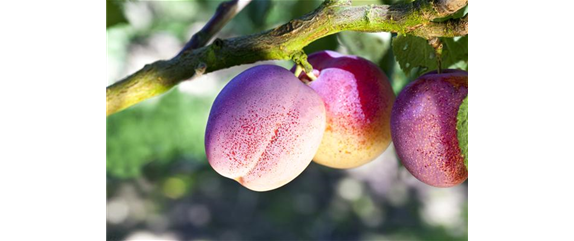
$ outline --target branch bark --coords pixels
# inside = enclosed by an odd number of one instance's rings
[[[464,36],[468,34],[468,19],[449,20],[444,22],[433,22],[434,19],[446,17],[467,5],[467,0],[420,0],[410,3],[391,5],[377,5],[351,6],[350,0],[328,0],[312,12],[276,28],[256,34],[223,40],[217,39],[209,46],[182,52],[172,59],[159,61],[144,66],[144,68],[107,88],[107,115],[113,114],[139,102],[165,92],[182,81],[190,78],[198,72],[207,73],[242,64],[246,64],[264,60],[287,60],[291,59],[297,62],[303,62],[303,66],[307,65],[306,56],[302,51],[303,47],[320,38],[343,31],[379,32],[384,31],[419,36],[424,38]]]
[[[178,55],[182,54],[183,52],[205,46],[213,37],[216,33],[220,31],[226,24],[229,21],[247,5],[252,1],[250,0],[232,0],[230,1],[221,3],[218,7],[215,14],[213,16],[203,28],[192,36],[192,37],[183,48]]]

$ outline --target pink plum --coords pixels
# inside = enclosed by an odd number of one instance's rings
[[[206,128],[205,143],[206,153],[210,164],[216,172],[230,179],[234,179],[249,189],[256,191],[268,191],[282,186],[293,180],[309,165],[319,146],[325,129],[326,121],[324,104],[321,99],[314,91],[299,80],[288,70],[278,66],[268,65],[259,65],[243,72],[231,80],[218,95],[212,107]]]
[[[398,96],[394,106],[391,119],[392,137],[397,153],[406,169],[415,177],[426,184],[438,187],[450,187],[464,182],[467,178],[467,171],[458,141],[456,125],[459,107],[468,92],[468,73],[461,70],[445,70],[440,74],[435,72],[427,73],[405,87]]]
[[[386,76],[379,67],[367,60],[356,56],[344,55],[331,51],[320,51],[308,56],[308,61],[313,67],[313,72],[318,78],[310,83],[310,87],[318,93],[325,103],[327,118],[327,126],[322,142],[314,159],[316,163],[335,168],[350,168],[357,167],[371,161],[384,152],[391,142],[390,125],[390,115],[395,96],[391,86]],[[303,80],[310,80],[306,74],[302,73],[299,77]]]

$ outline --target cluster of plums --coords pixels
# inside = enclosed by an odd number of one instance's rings
[[[422,182],[439,187],[447,187],[459,184],[467,179],[467,171],[457,138],[457,115],[460,104],[467,95],[467,72],[459,70],[447,70],[441,73],[427,73],[403,89],[396,99],[387,77],[376,65],[360,57],[344,55],[331,51],[322,51],[309,55],[308,60],[313,67],[313,74],[318,77],[311,81],[305,72],[296,77],[293,72],[275,65],[261,65],[248,69],[231,80],[218,95],[212,107],[206,128],[205,143],[206,153],[210,164],[219,174],[237,181],[244,186],[254,191],[267,191],[283,186],[298,176],[312,161],[333,168],[354,168],[371,161],[384,152],[392,140],[398,155],[406,169]]]

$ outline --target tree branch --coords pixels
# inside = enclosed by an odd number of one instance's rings
[[[391,5],[377,5],[351,6],[350,0],[327,0],[322,5],[312,12],[276,28],[256,34],[223,40],[217,39],[209,46],[182,52],[177,56],[169,60],[164,60],[149,64],[139,71],[112,85],[107,88],[107,115],[113,114],[141,101],[165,92],[182,81],[191,78],[197,72],[210,72],[238,65],[265,60],[286,60],[290,59],[305,60],[302,49],[310,43],[323,37],[343,31],[380,32],[384,31],[419,36],[424,38],[464,36],[468,34],[468,19],[449,20],[444,22],[433,22],[434,19],[445,17],[466,6],[468,0],[418,0],[411,3]]]
[[[233,0],[226,2],[222,2],[218,7],[215,14],[213,16],[203,28],[192,36],[192,37],[178,55],[182,54],[183,52],[205,46],[217,32],[219,32],[226,24],[230,20],[246,6],[252,0]]]

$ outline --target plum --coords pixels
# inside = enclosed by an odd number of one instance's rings
[[[317,79],[312,81],[309,86],[315,90],[325,103],[327,118],[327,127],[321,144],[318,151],[313,160],[317,163],[334,168],[354,168],[369,162],[384,152],[391,142],[390,125],[390,115],[395,96],[391,86],[385,74],[373,63],[360,57],[349,55],[344,55],[331,51],[320,51],[308,56],[308,61],[313,67],[313,71]],[[308,81],[309,77],[303,72],[298,78]]]
[[[467,171],[457,137],[457,116],[459,107],[468,94],[468,73],[461,70],[446,70],[440,74],[433,72],[427,73],[405,87],[398,96],[394,105],[391,118],[392,138],[396,151],[402,163],[411,174],[421,181],[429,185],[437,187],[449,187],[457,185],[467,180]]]
[[[206,129],[205,140],[206,155],[210,164],[214,170],[223,176],[237,181],[244,186],[255,191],[267,191],[283,186],[298,176],[310,163],[320,144],[326,125],[325,107],[320,97],[309,87],[296,78],[289,70],[273,65],[260,65],[244,71],[230,81],[219,94],[215,100],[210,113]]]

